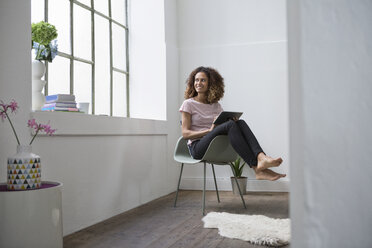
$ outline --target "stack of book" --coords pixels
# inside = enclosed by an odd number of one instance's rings
[[[64,94],[54,94],[56,95],[52,95],[46,96],[46,101],[42,109],[40,110],[45,111],[62,111],[73,112],[77,112],[79,111],[76,105],[75,97],[74,95]]]

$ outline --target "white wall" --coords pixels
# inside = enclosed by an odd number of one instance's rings
[[[164,8],[165,16],[164,14],[165,28],[166,54],[166,74],[167,80],[166,103],[168,128],[169,130],[167,144],[168,152],[168,179],[171,190],[176,191],[177,187],[178,179],[180,168],[179,163],[176,163],[173,158],[174,150],[177,140],[180,135],[178,110],[179,96],[179,82],[178,84],[179,69],[178,34],[178,30],[177,8],[176,1],[172,0],[164,0]]]
[[[289,1],[289,50],[291,125],[291,210],[293,247],[371,247],[372,241],[372,193],[371,141],[372,111],[372,69],[372,29],[372,1],[358,1],[335,0],[319,1],[303,0],[301,1]]]
[[[14,126],[18,131],[19,139],[24,140],[29,137],[28,129],[24,128],[28,120],[27,115],[31,110],[31,70],[29,57],[30,53],[31,36],[27,34],[30,32],[30,25],[24,25],[30,22],[31,15],[30,11],[30,1],[17,1],[14,3],[11,1],[0,1],[0,29],[3,35],[0,35],[0,100],[7,103],[12,99],[16,99],[21,107],[16,115],[10,115],[14,120]],[[16,142],[8,122],[0,123],[1,161],[1,181],[5,180],[6,166],[3,154],[11,154],[15,153],[15,146]],[[23,59],[26,55],[28,59]]]
[[[180,68],[179,78],[180,86],[180,105],[183,100],[183,94],[187,77],[192,70],[201,65],[215,67],[225,79],[225,96],[221,103],[225,110],[244,112],[242,118],[246,120],[257,137],[265,152],[273,157],[282,156],[284,162],[276,171],[287,174],[286,178],[275,182],[261,181],[255,180],[253,171],[247,169],[248,181],[248,190],[254,190],[289,191],[289,133],[287,63],[286,3],[284,0],[233,0],[229,1],[219,0],[177,0],[178,19]],[[200,166],[193,169],[185,169],[182,188],[200,189],[202,184],[202,170]],[[231,190],[230,178],[231,171],[228,167],[218,167],[216,174],[219,179],[220,189]],[[210,190],[214,188],[210,173],[208,181]]]
[[[65,113],[56,117],[57,112],[45,117],[45,113],[33,113],[32,115],[39,119],[51,120],[51,126],[58,128],[56,137],[39,136],[34,143],[33,151],[42,157],[42,179],[59,181],[63,183],[63,220],[64,236],[174,191],[176,187],[178,171],[172,159],[173,150],[179,131],[177,125],[168,125],[168,121],[145,121],[97,116],[84,116]],[[31,115],[31,90],[30,27],[31,23],[30,8],[30,1],[8,1],[0,1],[0,33],[7,34],[0,36],[0,99],[7,102],[13,98],[19,102],[21,108],[13,120],[23,142],[31,137],[26,124]],[[174,64],[175,72],[165,74],[164,65],[160,62],[151,64],[157,72],[144,74],[140,78],[147,83],[152,81],[163,83],[160,87],[163,91],[158,107],[166,102],[170,106],[178,106],[178,85],[175,85],[178,65]],[[0,182],[6,182],[6,158],[16,152],[16,143],[8,123],[0,123]],[[163,108],[154,115],[165,120],[165,114],[168,110],[168,118],[172,122],[179,119],[177,113],[174,109],[167,110]],[[178,52],[167,48],[166,60],[161,60],[168,64],[178,60]],[[147,62],[133,60],[133,67],[138,71],[150,71]],[[164,43],[164,31],[163,36],[157,35],[148,41],[159,45]],[[153,52],[147,55],[148,61],[158,61]],[[159,20],[160,13],[157,20],[160,29],[164,29],[164,22]],[[175,7],[168,2],[166,7],[172,11]],[[166,36],[172,41],[174,34]],[[167,17],[170,21],[175,17],[171,15]],[[164,1],[155,1],[162,6]],[[96,129],[98,136],[91,132]],[[146,28],[154,29],[153,25]]]

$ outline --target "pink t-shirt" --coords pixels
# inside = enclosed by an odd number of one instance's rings
[[[197,101],[192,98],[189,98],[184,101],[179,110],[181,112],[186,112],[191,114],[191,125],[190,130],[195,131],[200,131],[205,130],[210,128],[214,120],[214,118],[218,116],[223,110],[220,104],[218,103],[207,104],[201,103]],[[193,140],[189,140],[188,143],[189,145],[198,138]]]

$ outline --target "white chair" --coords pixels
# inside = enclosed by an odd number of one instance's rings
[[[184,164],[191,164],[204,163],[204,182],[203,193],[202,214],[205,215],[205,199],[206,177],[206,165],[207,163],[211,164],[213,173],[218,202],[220,202],[217,184],[215,175],[214,164],[221,165],[231,165],[230,163],[235,161],[238,155],[232,147],[226,135],[219,135],[212,140],[205,154],[202,159],[194,159],[190,154],[187,145],[187,141],[181,137],[179,138],[175,148],[174,156],[174,160],[181,163],[181,168],[175,200],[174,207],[176,207],[176,205],[183,169]],[[246,208],[245,202],[235,175],[233,168],[231,168],[233,172],[234,176],[243,204],[244,208]]]

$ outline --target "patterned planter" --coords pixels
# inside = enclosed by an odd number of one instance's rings
[[[8,158],[7,169],[7,190],[22,190],[37,189],[41,187],[41,169],[40,156],[32,153],[31,150],[32,147],[29,145],[17,145],[17,153],[13,156]]]

